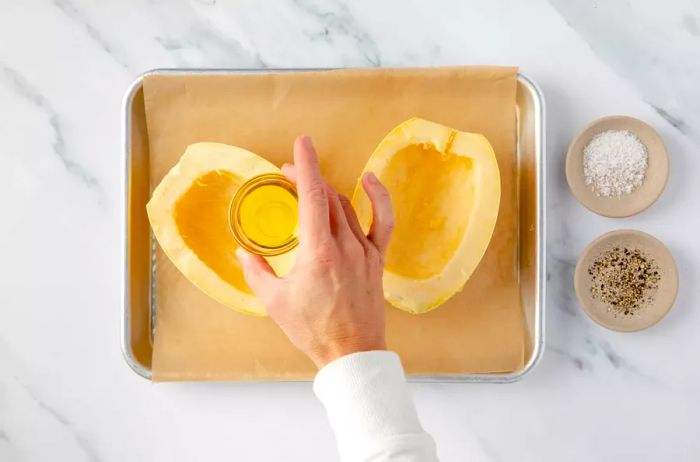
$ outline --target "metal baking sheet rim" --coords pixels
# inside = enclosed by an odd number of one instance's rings
[[[530,373],[538,364],[543,356],[545,344],[546,254],[546,221],[545,212],[546,184],[545,101],[541,90],[537,84],[523,73],[518,73],[518,79],[532,95],[535,108],[534,133],[538,171],[536,198],[537,208],[536,221],[538,233],[536,243],[537,265],[536,300],[532,355],[521,371],[505,374],[431,375],[414,375],[407,378],[413,382],[470,383],[510,383],[518,381]],[[166,74],[189,73],[236,73],[314,71],[330,70],[324,67],[291,69],[155,69],[139,75],[126,90],[122,104],[122,144],[123,166],[121,214],[123,218],[121,241],[122,251],[121,344],[121,349],[126,362],[135,373],[146,379],[151,380],[152,376],[151,370],[140,364],[134,357],[130,341],[131,317],[129,290],[129,246],[128,233],[129,175],[131,136],[130,132],[132,103],[133,97],[141,87],[145,76],[154,73]]]

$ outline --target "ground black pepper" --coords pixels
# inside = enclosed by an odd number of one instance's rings
[[[608,310],[617,315],[633,315],[645,305],[653,301],[653,297],[661,277],[657,263],[651,258],[643,254],[640,250],[623,247],[614,247],[599,256],[588,269],[588,274],[592,277],[591,293],[592,299],[599,299],[608,305]]]

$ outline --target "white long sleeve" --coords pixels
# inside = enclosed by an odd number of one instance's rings
[[[430,462],[437,461],[435,445],[432,437],[423,430],[419,422],[413,401],[410,395],[401,362],[397,354],[387,351],[372,351],[351,354],[331,362],[319,371],[314,382],[314,392],[324,405],[337,440],[341,462],[373,461]]]

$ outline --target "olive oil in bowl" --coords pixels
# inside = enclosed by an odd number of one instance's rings
[[[242,185],[232,200],[229,209],[229,225],[232,233],[239,245],[249,252],[265,256],[279,255],[288,252],[298,244],[298,200],[295,186],[285,176],[277,174],[265,174],[252,178]]]

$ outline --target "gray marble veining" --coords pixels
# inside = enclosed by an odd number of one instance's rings
[[[79,164],[71,159],[67,151],[62,131],[62,127],[60,114],[50,105],[37,89],[32,86],[25,78],[12,68],[0,64],[0,74],[11,87],[14,92],[42,111],[45,115],[48,123],[54,132],[54,139],[52,144],[54,153],[59,157],[66,170],[73,175],[89,188],[98,188],[99,186],[97,179],[89,173]]]
[[[700,398],[697,393],[700,371],[694,365],[700,347],[697,275],[700,258],[697,205],[700,190],[700,4],[694,0],[646,1],[399,1],[364,2],[305,0],[258,2],[131,0],[110,3],[80,0],[36,0],[25,2],[0,2],[0,158],[4,163],[0,188],[0,354],[0,460],[173,461],[226,460],[335,460],[334,442],[322,410],[307,384],[216,385],[212,384],[152,385],[134,376],[120,357],[118,336],[120,203],[119,104],[129,82],[144,70],[166,67],[298,67],[516,64],[543,87],[548,106],[548,248],[547,351],[541,365],[521,383],[504,386],[415,385],[413,389],[424,426],[435,435],[443,461],[697,460],[700,450],[696,432]],[[577,255],[596,235],[626,226],[651,232],[669,245],[679,264],[682,285],[676,306],[662,323],[643,333],[623,334],[603,330],[582,313],[573,294],[572,278]],[[593,215],[573,200],[563,176],[563,159],[569,139],[592,118],[614,113],[640,117],[659,129],[671,152],[671,180],[659,202],[639,216],[615,221]]]

